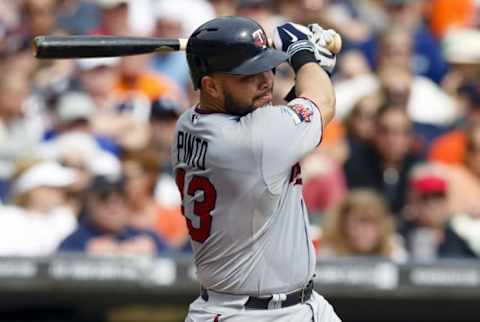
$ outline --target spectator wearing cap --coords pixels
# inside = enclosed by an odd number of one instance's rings
[[[173,176],[173,171],[170,160],[170,150],[174,137],[174,130],[176,125],[176,121],[183,111],[182,107],[177,102],[166,99],[161,99],[153,102],[151,106],[150,118],[151,132],[150,145],[158,152],[160,175],[156,184],[155,193],[156,198],[159,203],[168,207],[176,207],[180,205],[180,201],[178,191],[175,187],[176,185]]]
[[[449,185],[444,168],[434,164],[419,164],[412,170],[409,180],[409,192],[407,202],[405,209],[399,231],[405,239],[407,248],[412,256],[414,260],[430,260],[440,257],[472,258],[477,256],[463,236],[459,235],[454,226],[453,228],[451,218],[461,215],[450,212],[448,201],[448,193]]]
[[[467,150],[467,145],[466,132],[468,128],[480,125],[480,83],[476,82],[477,83],[469,83],[459,88],[459,98],[464,110],[464,120],[461,126],[448,132],[434,140],[431,147],[428,158],[432,161],[453,165],[459,165],[464,163]]]
[[[160,161],[160,167],[164,173],[165,172],[172,174],[170,162],[170,148],[174,138],[174,131],[176,124],[178,118],[184,110],[182,106],[176,101],[166,98],[161,98],[152,102],[150,112],[150,122],[151,130],[150,145],[156,150],[159,155]]]
[[[128,210],[125,199],[125,188],[123,178],[112,178],[100,176],[93,179],[87,193],[85,207],[85,212],[79,223],[78,228],[61,243],[58,249],[59,252],[82,252],[93,255],[111,255],[115,256],[128,255],[133,255],[156,256],[167,250],[166,244],[151,230],[139,229],[133,227],[128,224]]]
[[[91,122],[92,117],[96,114],[96,108],[95,104],[88,94],[81,92],[66,92],[58,98],[58,101],[55,108],[54,127],[45,133],[44,138],[45,141],[50,141],[68,133],[84,133],[95,138],[100,148],[115,155],[119,155],[119,146],[106,136],[94,133]]]
[[[25,169],[21,170],[13,183],[11,194],[13,205],[0,207],[0,256],[31,256],[48,255],[54,252],[61,241],[76,228],[77,219],[68,202],[68,190],[76,180],[74,170],[62,166],[54,162],[36,162],[32,160],[25,165]]]
[[[97,35],[104,35],[127,36],[131,34],[131,29],[129,23],[129,0],[95,0],[94,2],[100,10],[100,23],[98,27],[90,32],[90,34]]]
[[[72,207],[77,213],[81,211],[84,193],[92,177],[103,175],[104,176],[119,176],[121,173],[121,167],[119,159],[111,153],[101,149],[94,137],[88,133],[76,132],[72,132],[62,134],[54,139],[40,145],[37,150],[37,155],[42,158],[54,160],[74,170],[76,174],[76,180],[72,187],[72,194],[74,197],[72,200]]]

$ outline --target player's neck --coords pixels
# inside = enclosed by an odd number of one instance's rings
[[[209,113],[225,113],[225,109],[222,102],[220,102],[207,95],[203,93],[201,93],[199,106],[196,108],[204,112]]]

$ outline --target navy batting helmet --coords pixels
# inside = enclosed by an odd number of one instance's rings
[[[273,49],[269,46],[266,34],[260,25],[253,20],[245,17],[235,17],[220,17],[209,21],[202,25],[194,31],[188,41],[186,53],[194,88],[199,89],[201,85],[201,78],[212,73],[221,73],[235,75],[252,75],[273,69],[284,61],[289,57],[283,52]]]

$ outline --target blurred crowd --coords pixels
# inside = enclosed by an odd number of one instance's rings
[[[198,97],[191,84],[185,54],[180,52],[123,57],[70,60],[39,60],[32,57],[31,42],[36,35],[106,35],[187,38],[196,27],[215,16],[234,15],[248,16],[259,22],[268,33],[285,20],[303,24],[316,23],[337,30],[343,37],[344,49],[337,59],[336,72],[332,75],[337,97],[337,117],[325,131],[320,148],[302,162],[305,201],[311,216],[311,231],[320,259],[342,256],[373,256],[400,262],[441,258],[480,258],[480,1],[476,0],[58,0],[0,0],[0,256],[27,256],[48,255],[60,252],[82,252],[94,255],[125,255],[160,256],[164,254],[191,252],[189,238],[169,157],[176,119],[186,109],[197,103]],[[281,105],[294,80],[293,71],[285,63],[276,70],[274,103]]]

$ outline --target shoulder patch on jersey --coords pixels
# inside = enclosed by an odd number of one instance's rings
[[[313,114],[311,108],[305,105],[299,104],[291,104],[293,105],[288,105],[289,109],[293,111],[298,117],[301,123],[302,122],[309,122],[311,121],[311,117]]]
[[[293,121],[295,125],[297,125],[301,123],[302,121],[296,112],[294,112],[291,108],[287,107],[286,106],[284,110],[289,114],[289,115]]]

